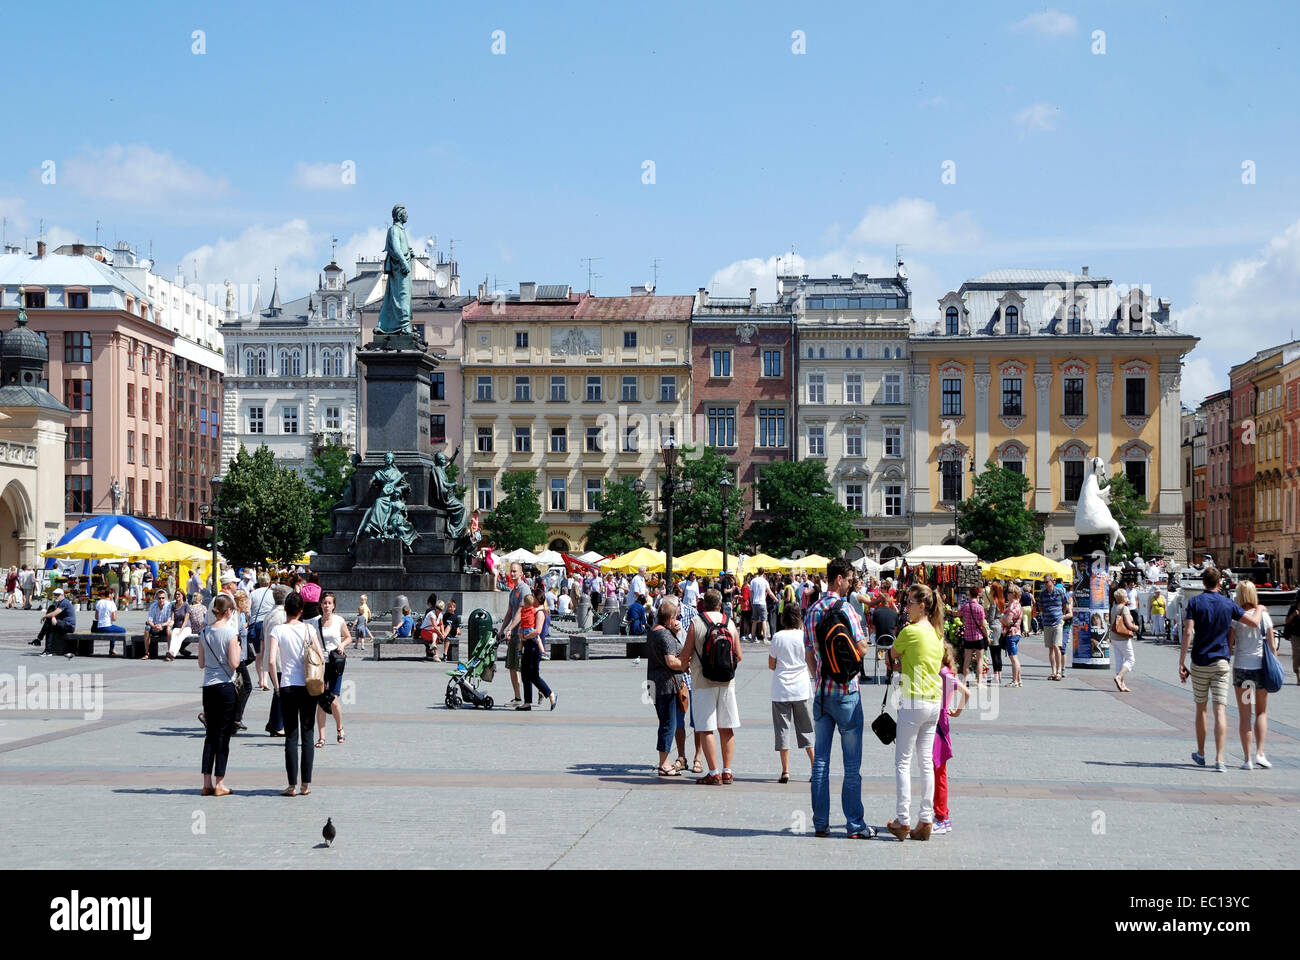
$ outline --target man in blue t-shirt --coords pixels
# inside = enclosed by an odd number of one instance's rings
[[[1201,574],[1205,592],[1192,597],[1186,607],[1179,665],[1180,682],[1186,683],[1190,676],[1193,683],[1197,748],[1191,757],[1196,764],[1205,766],[1206,713],[1207,701],[1213,700],[1215,715],[1216,772],[1226,772],[1224,757],[1226,734],[1226,711],[1230,673],[1229,633],[1235,620],[1252,627],[1257,626],[1261,618],[1258,613],[1245,611],[1231,599],[1218,591],[1221,574],[1215,567],[1209,567]],[[1185,663],[1190,650],[1192,662],[1190,670]]]
[[[56,637],[65,636],[74,632],[76,628],[76,620],[75,607],[65,598],[63,589],[59,588],[53,592],[53,604],[50,609],[42,618],[42,625],[39,633],[32,645],[45,644],[41,656],[51,656],[53,652],[51,648],[56,641]],[[66,651],[65,655],[70,660],[73,656],[72,651]]]
[[[1044,577],[1043,586],[1038,598],[1038,613],[1052,672],[1050,680],[1063,680],[1065,659],[1064,638],[1064,620],[1072,615],[1072,600],[1063,585],[1056,584],[1055,579],[1050,573]]]

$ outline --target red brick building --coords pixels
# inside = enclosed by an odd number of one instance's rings
[[[691,320],[691,375],[694,404],[693,436],[697,441],[715,447],[727,457],[747,498],[745,525],[763,512],[757,498],[757,483],[766,465],[792,459],[794,424],[793,379],[795,326],[792,311],[777,303],[758,303],[757,290],[752,288],[748,298],[715,298],[700,288]]]
[[[1246,553],[1253,552],[1254,524],[1255,425],[1256,391],[1253,381],[1257,358],[1252,358],[1230,369],[1231,419],[1230,423],[1231,457],[1232,550],[1229,558],[1216,558],[1217,562],[1229,565],[1246,565]]]

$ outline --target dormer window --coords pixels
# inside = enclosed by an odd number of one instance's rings
[[[1134,333],[1139,333],[1143,332],[1143,312],[1142,307],[1134,305],[1129,307],[1129,332]]]
[[[946,310],[945,321],[945,334],[950,336],[959,334],[959,315],[956,306],[951,306]]]
[[[1078,306],[1073,306],[1069,308],[1067,320],[1067,334],[1079,334],[1082,332],[1081,327],[1081,321]]]
[[[327,302],[327,318],[332,321],[337,319],[337,301],[331,298]]]
[[[1008,335],[1019,335],[1019,315],[1018,308],[1014,306],[1007,306],[1005,313],[1005,333]]]
[[[45,308],[46,302],[46,294],[44,290],[38,291],[25,291],[23,307],[30,309],[36,309]]]
[[[85,291],[68,291],[66,295],[68,309],[88,309],[89,303],[89,294]]]

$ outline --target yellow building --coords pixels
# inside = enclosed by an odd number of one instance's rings
[[[1109,477],[1122,470],[1150,502],[1150,523],[1160,531],[1166,551],[1183,556],[1183,514],[1180,475],[1180,374],[1182,357],[1194,347],[1198,338],[1178,333],[1171,325],[1168,300],[1154,300],[1143,289],[1119,290],[1108,279],[1090,276],[1086,266],[1080,274],[1054,270],[1000,270],[965,283],[939,300],[939,320],[927,331],[919,321],[912,342],[913,463],[910,478],[914,546],[953,542],[955,503],[971,495],[972,469],[980,473],[988,462],[1021,471],[1030,481],[1029,505],[1045,523],[1045,554],[1059,558],[1074,536],[1073,519],[1087,459],[1102,457]]]
[[[544,547],[582,553],[588,528],[599,516],[594,507],[595,495],[624,478],[641,479],[651,493],[656,490],[662,465],[661,442],[670,436],[680,443],[689,443],[691,398],[690,327],[694,298],[661,296],[598,297],[572,293],[566,285],[520,284],[520,293],[494,299],[484,292],[464,308],[464,446],[469,504],[487,514],[501,497],[501,476],[509,471],[535,470],[548,534]]]

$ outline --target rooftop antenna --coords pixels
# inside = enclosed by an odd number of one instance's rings
[[[585,258],[580,258],[580,262],[584,262],[587,264],[588,278],[588,292],[592,293],[592,285],[594,276],[593,269],[593,263],[598,260],[603,259],[603,257],[587,257]]]
[[[0,244],[7,248],[7,217],[0,218],[0,235]]]
[[[336,247],[339,239],[335,236],[331,235],[331,260],[332,264],[335,261]]]
[[[596,274],[589,274],[589,290],[593,295],[597,294],[594,288],[594,281],[601,279],[604,275]]]
[[[658,279],[659,265],[661,262],[661,258],[654,258],[651,263],[653,274],[653,288],[655,292],[657,292],[658,284]]]
[[[449,240],[449,247],[448,262],[454,262],[454,245],[457,241],[453,238]]]
[[[44,240],[44,234],[43,217],[39,221],[39,225],[38,240]]]
[[[100,236],[101,222],[98,218],[96,221],[96,225],[95,244],[98,246],[100,243]]]

